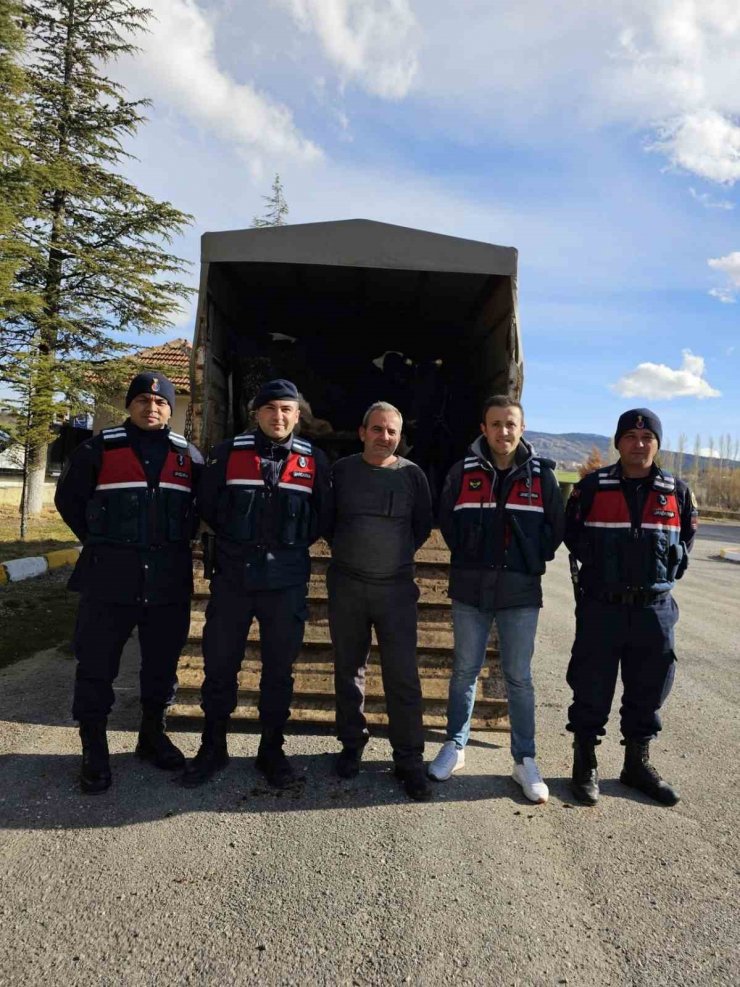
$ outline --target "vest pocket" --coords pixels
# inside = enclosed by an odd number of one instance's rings
[[[684,550],[682,545],[677,543],[671,544],[667,535],[662,532],[657,532],[653,537],[653,584],[674,583],[684,558]]]
[[[168,542],[176,542],[188,540],[190,517],[190,496],[184,493],[181,494],[165,490],[159,492],[161,506],[160,523],[163,531]]]
[[[106,506],[97,498],[93,498],[86,504],[86,522],[88,533],[95,536],[103,536],[106,532],[107,513]]]
[[[484,548],[482,513],[482,509],[469,509],[457,511],[454,517],[456,533],[457,551],[466,558],[476,563],[482,560]]]
[[[145,524],[143,498],[137,491],[121,490],[94,497],[86,506],[86,518],[89,535],[114,542],[137,543],[142,541]]]
[[[258,532],[262,506],[261,496],[254,489],[244,488],[227,487],[222,493],[217,512],[219,526],[222,530],[225,537],[242,542],[255,542]]]
[[[118,517],[115,526],[117,539],[132,543],[143,541],[143,515],[144,511],[142,495],[136,491],[127,491],[122,494],[119,508],[117,512]],[[109,525],[109,536],[111,533],[110,529],[113,525]]]
[[[285,493],[283,497],[280,540],[285,545],[306,544],[310,538],[311,516],[310,498],[301,495]]]

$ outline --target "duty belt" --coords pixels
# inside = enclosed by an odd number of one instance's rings
[[[588,594],[590,598],[602,603],[636,606],[647,606],[666,598],[668,594],[667,592],[656,592],[648,590],[631,590],[617,593],[600,592],[592,592]]]

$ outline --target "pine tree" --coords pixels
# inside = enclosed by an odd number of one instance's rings
[[[104,74],[109,63],[136,50],[130,38],[145,28],[151,12],[126,0],[26,0],[23,11],[28,23],[28,69],[33,115],[31,131],[25,143],[34,163],[43,170],[44,180],[35,209],[25,218],[21,234],[33,257],[16,275],[14,291],[40,298],[39,310],[30,305],[8,313],[0,353],[4,368],[1,379],[15,388],[25,412],[28,477],[23,500],[23,516],[40,511],[49,432],[59,394],[73,410],[96,385],[90,366],[129,349],[115,334],[161,330],[169,324],[179,301],[191,291],[177,279],[185,265],[165,248],[191,219],[168,203],[155,201],[116,172],[129,156],[122,144],[142,124],[147,101],[127,101],[123,88]]]
[[[286,225],[286,218],[289,212],[289,208],[285,197],[279,174],[275,173],[270,195],[262,197],[267,205],[263,217],[253,217],[252,228],[260,228]]]
[[[33,294],[25,293],[20,297],[11,289],[19,268],[30,259],[29,245],[17,234],[18,223],[31,211],[35,200],[37,173],[32,163],[27,144],[31,121],[28,79],[21,62],[25,47],[21,5],[15,0],[0,0],[0,187],[2,191],[0,198],[0,304],[5,312],[18,305],[27,307],[35,301]]]

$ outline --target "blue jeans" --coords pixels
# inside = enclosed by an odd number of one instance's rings
[[[531,675],[531,663],[539,614],[539,607],[514,607],[491,611],[482,611],[475,607],[453,600],[452,607],[455,657],[450,683],[447,716],[447,739],[455,741],[459,747],[464,747],[468,742],[474,705],[477,679],[484,663],[486,649],[494,619],[498,629],[502,670],[505,680],[511,728],[511,751],[513,759],[520,763],[524,757],[535,757],[535,725],[534,690]]]

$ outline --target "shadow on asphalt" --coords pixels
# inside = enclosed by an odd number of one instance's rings
[[[612,799],[618,799],[652,806],[658,809],[670,808],[663,806],[636,790],[623,785],[617,778],[600,778],[599,784],[600,794],[599,801],[596,806],[585,805],[574,799],[570,787],[570,776],[563,777],[544,777],[549,788],[551,799],[555,798],[562,803],[564,807],[586,812],[592,812]]]
[[[289,754],[290,736],[323,736],[335,738],[335,731],[333,723],[315,724],[298,721],[289,721],[285,731],[287,746],[285,751]],[[169,733],[199,733],[203,730],[204,719],[197,717],[178,717],[168,719],[167,728]],[[492,750],[509,749],[509,733],[504,731],[491,735],[498,737],[497,741],[471,736],[467,746],[471,748],[476,748]],[[235,718],[230,721],[229,734],[259,735],[260,727],[258,721]],[[444,743],[447,738],[443,729],[426,727],[424,731],[425,743]],[[372,739],[388,738],[388,726],[373,725],[370,729]],[[118,729],[131,729],[138,728],[138,724],[133,724],[128,716],[126,722],[121,724]],[[111,719],[112,729],[117,728]],[[336,740],[337,747],[337,753],[340,748]]]
[[[131,752],[111,755],[114,782],[108,792],[95,796],[82,795],[78,787],[79,755],[5,754],[0,757],[0,830],[90,829],[141,824],[196,812],[247,814],[254,813],[360,809],[404,804],[425,812],[435,805],[500,799],[535,810],[508,776],[459,774],[444,784],[433,784],[433,800],[428,803],[412,803],[394,776],[389,760],[364,761],[362,773],[352,781],[342,781],[333,774],[333,754],[295,755],[290,758],[299,779],[295,787],[281,792],[270,789],[254,767],[254,757],[232,756],[229,766],[199,789],[184,789],[177,777],[140,762]]]

